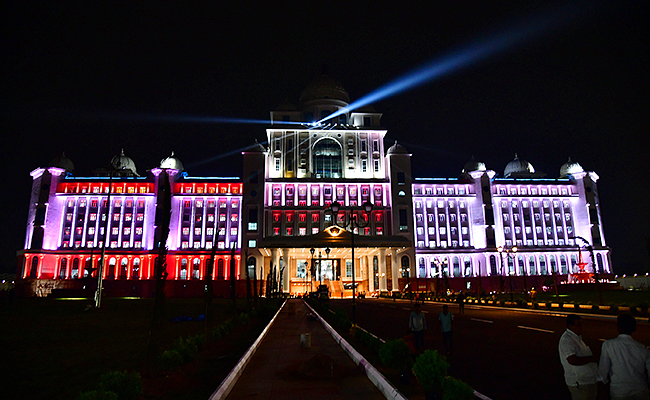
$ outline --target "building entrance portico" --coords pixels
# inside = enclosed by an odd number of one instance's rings
[[[317,235],[300,238],[293,238],[290,242],[285,238],[266,238],[262,244],[269,246],[256,249],[249,249],[249,256],[256,257],[259,274],[263,267],[266,272],[276,270],[276,280],[283,284],[276,289],[286,293],[301,294],[316,290],[320,283],[327,285],[332,296],[351,297],[352,293],[353,274],[352,269],[354,265],[354,282],[358,293],[367,292],[399,290],[397,282],[398,274],[394,266],[404,255],[413,260],[410,249],[401,237],[371,237],[355,236],[354,262],[352,262],[352,250],[349,246],[351,233],[335,227],[330,227]],[[293,242],[296,247],[287,247]]]

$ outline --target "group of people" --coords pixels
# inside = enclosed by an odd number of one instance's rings
[[[414,308],[410,315],[409,322],[409,331],[413,333],[413,343],[416,351],[418,352],[423,350],[424,346],[424,333],[426,329],[426,319],[419,303],[415,303]],[[445,304],[441,313],[439,314],[438,319],[440,323],[444,348],[447,355],[451,353],[453,341],[452,340],[452,329],[453,315],[449,310],[448,305]]]
[[[580,316],[571,313],[566,319],[567,328],[561,337],[558,348],[561,362],[563,366],[565,380],[573,400],[584,399],[597,399],[599,382],[603,384],[609,383],[609,389],[612,400],[650,400],[650,350],[642,344],[632,338],[631,334],[636,330],[636,320],[631,314],[620,314],[617,319],[617,327],[619,334],[616,338],[605,341],[602,346],[600,358],[596,358],[582,339],[583,326]]]

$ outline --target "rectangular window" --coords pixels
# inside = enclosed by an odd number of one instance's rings
[[[407,210],[405,209],[400,209],[399,212],[399,219],[400,231],[407,231],[408,229]]]
[[[379,168],[380,164],[379,165],[379,160],[374,160],[374,172],[379,172]]]
[[[362,172],[366,172],[367,170],[367,160],[363,159],[361,162],[361,168]]]

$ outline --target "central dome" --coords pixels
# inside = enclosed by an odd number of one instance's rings
[[[504,178],[514,177],[518,177],[536,173],[534,167],[527,161],[519,158],[517,154],[515,154],[515,158],[506,165],[504,172]]]
[[[300,103],[303,104],[316,100],[322,100],[326,99],[331,100],[336,100],[349,103],[350,99],[349,95],[340,82],[326,74],[322,74],[307,85],[301,94],[300,99]]]

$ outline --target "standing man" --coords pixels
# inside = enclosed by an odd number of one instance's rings
[[[414,308],[410,315],[409,324],[409,328],[414,334],[414,346],[417,352],[421,351],[424,346],[424,332],[426,329],[426,319],[424,313],[421,312],[421,308],[419,303],[415,303]]]
[[[446,356],[450,354],[453,346],[452,333],[452,328],[453,314],[449,310],[448,305],[445,304],[442,311],[439,315],[439,320],[441,323],[441,329]]]
[[[464,304],[465,296],[462,290],[458,293],[457,300],[459,307],[459,314],[464,314]]]
[[[583,330],[582,323],[580,316],[573,314],[569,314],[566,319],[567,330],[562,335],[559,342],[559,355],[564,371],[565,381],[569,389],[573,400],[592,400],[596,398],[597,392],[597,384],[598,368],[595,357],[589,347],[583,342],[581,334]]]
[[[636,320],[631,314],[620,314],[617,319],[618,337],[605,341],[602,346],[600,361],[599,375],[605,385],[611,379],[610,390],[612,400],[650,400],[650,391],[647,380],[650,375],[650,350],[642,344],[632,338],[631,334],[636,330]]]

